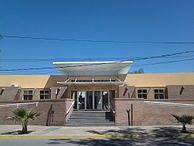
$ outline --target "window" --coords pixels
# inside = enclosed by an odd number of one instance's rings
[[[165,94],[164,89],[154,89],[154,95],[155,99],[164,99],[165,98]]]
[[[33,96],[33,90],[24,90],[23,93],[23,100],[32,100]]]
[[[147,89],[139,89],[138,91],[137,89],[137,94],[138,98],[142,98],[147,99]]]
[[[50,94],[49,90],[40,90],[40,99],[49,99],[50,95]]]

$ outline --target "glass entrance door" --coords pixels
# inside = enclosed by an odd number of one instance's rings
[[[71,95],[75,102],[74,107],[74,109],[79,110],[109,110],[110,108],[110,103],[109,99],[110,95],[109,96],[109,91],[72,91],[72,95]]]
[[[85,105],[86,93],[85,91],[79,91],[81,92],[76,92],[78,93],[77,102],[77,109],[80,110],[84,110],[85,109]]]
[[[93,108],[93,91],[86,91],[86,109],[88,110],[92,110]]]
[[[97,110],[101,110],[102,108],[102,100],[101,91],[94,91],[94,109]]]

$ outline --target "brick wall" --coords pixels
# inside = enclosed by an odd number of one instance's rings
[[[142,125],[168,125],[177,124],[176,120],[173,118],[171,114],[181,115],[185,114],[189,115],[193,115],[194,117],[194,105],[192,106],[180,105],[166,104],[154,103],[150,102],[146,103],[145,101],[143,113],[143,118]]]
[[[42,101],[38,100],[34,101],[25,101],[25,103],[31,103],[38,102],[38,103],[37,107],[36,104],[30,105],[20,106],[40,113],[41,115],[35,120],[31,122],[30,123],[30,124],[37,125],[64,125],[65,121],[66,105],[67,100],[65,99],[63,100],[46,100]],[[15,106],[9,107],[2,107],[0,106],[0,124],[15,124],[15,122],[11,120],[6,120],[6,117],[9,117],[13,115],[12,111],[15,109],[16,109],[16,104]],[[10,104],[24,103],[24,101],[20,101],[22,102],[0,102],[0,105]],[[48,114],[51,113],[52,111],[52,114]]]
[[[148,91],[147,94],[147,99],[149,100],[153,100],[155,99],[154,92],[155,89],[163,89],[165,92],[165,99],[180,100],[194,100],[194,85],[169,85],[165,87],[138,87],[132,86],[120,85],[119,88],[119,95],[118,93],[119,98],[137,98],[137,90],[140,89],[146,89]]]
[[[177,124],[176,120],[173,118],[171,114],[184,115],[182,114],[193,115],[194,117],[194,103],[193,105],[183,104],[170,104],[172,103],[176,103],[176,102],[172,100],[168,100],[158,101],[154,100],[150,101],[141,99],[119,98],[116,98],[114,102],[115,102],[115,113],[116,111],[115,117],[115,121],[116,125],[128,125],[128,117],[127,110],[132,108],[131,107],[131,103],[133,106],[133,125],[173,125]],[[189,101],[185,100],[184,102],[183,100],[180,102],[185,103],[189,103]],[[165,104],[160,104],[163,103]]]
[[[114,99],[115,107],[115,121],[116,125],[128,125],[128,117],[127,110],[131,108],[131,104],[133,104],[133,114],[134,112],[133,117],[134,125],[141,125],[141,121],[143,120],[143,114],[144,104],[143,99],[137,99],[121,98],[116,98]]]
[[[194,86],[192,85],[171,85],[167,86],[168,99],[182,99],[184,100],[189,99],[193,99],[194,101]]]
[[[0,101],[9,101],[16,100],[20,100],[20,91],[18,87],[4,87],[6,88],[1,88],[2,95],[1,93],[0,97]],[[17,99],[16,97],[17,95]]]
[[[133,86],[120,85],[119,88],[119,98],[136,98],[135,91],[135,87]]]

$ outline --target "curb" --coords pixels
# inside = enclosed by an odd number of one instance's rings
[[[67,134],[65,135],[0,135],[0,139],[60,139],[71,138],[75,139],[86,138],[93,138],[97,139],[104,138],[110,138],[108,139],[115,138],[157,138],[161,137],[172,138],[194,138],[194,134],[184,134],[166,135],[154,135],[136,134],[101,134],[103,135],[95,134]]]

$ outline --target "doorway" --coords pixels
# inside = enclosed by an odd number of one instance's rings
[[[110,108],[110,102],[109,95],[109,91],[72,91],[72,95],[71,93],[73,100],[74,98],[75,103],[74,105],[74,109],[79,110],[109,110]]]

